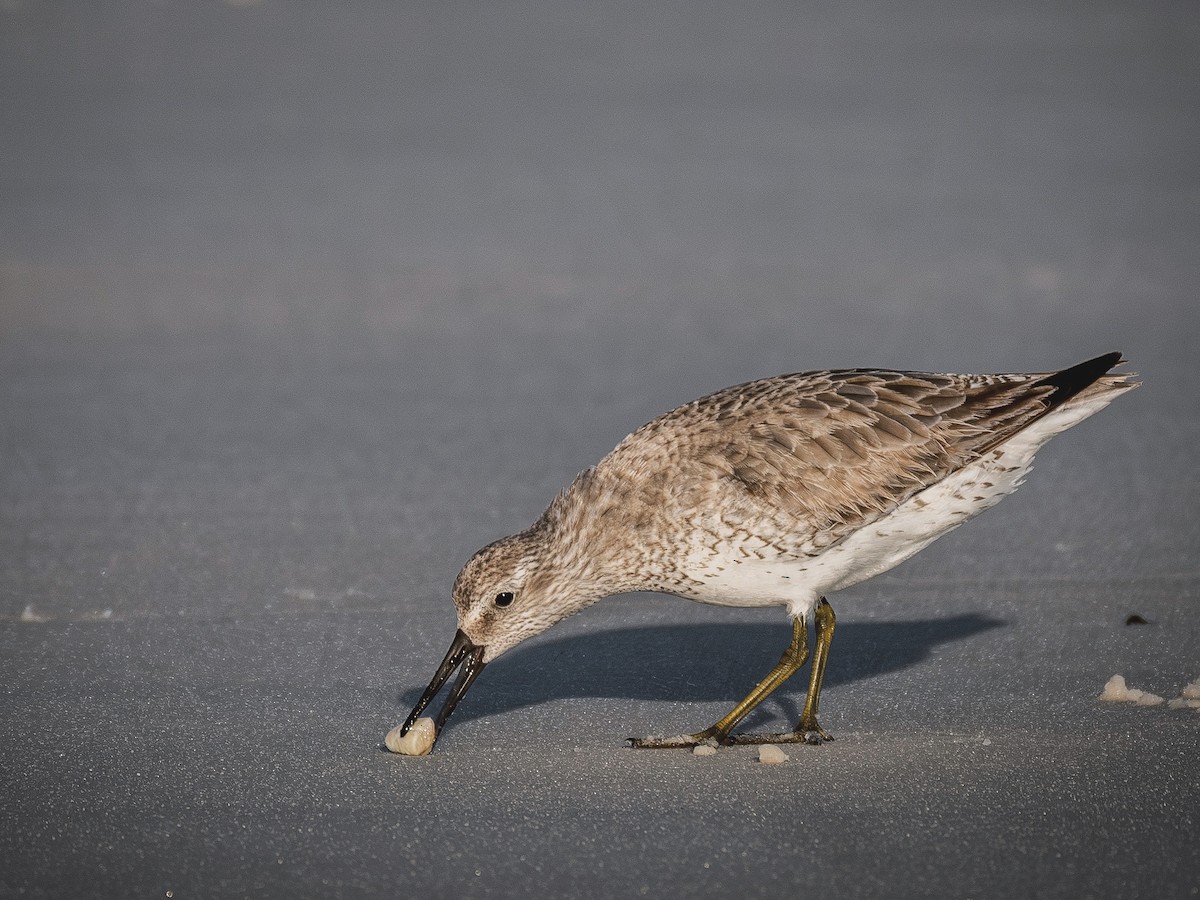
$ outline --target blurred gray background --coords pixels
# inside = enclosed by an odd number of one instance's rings
[[[1197,291],[1200,286],[1200,13],[1194,3],[536,3],[38,2],[0,2],[0,858],[0,894],[38,896],[358,896],[385,891],[436,896],[762,896],[815,891],[834,896],[1196,896],[1200,717],[1194,711],[1096,704],[1110,674],[1170,698],[1200,673]],[[709,759],[624,749],[624,736],[699,728],[727,710],[774,661],[790,636],[783,614],[724,610],[646,594],[607,600],[490,666],[429,759],[400,759],[377,750],[382,734],[405,715],[454,634],[449,584],[477,546],[528,524],[559,488],[636,426],[672,406],[739,380],[810,368],[870,365],[949,371],[1043,371],[1122,349],[1145,386],[1047,447],[1018,495],[896,570],[831,599],[840,614],[822,720],[840,739],[768,769],[742,748]],[[797,715],[802,679],[749,722],[767,728]]]

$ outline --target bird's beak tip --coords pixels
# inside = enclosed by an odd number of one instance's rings
[[[461,667],[459,675],[434,720],[435,729],[434,740],[440,735],[445,723],[485,665],[485,646],[476,644],[459,628],[447,654],[439,666],[429,684],[400,730],[401,737],[406,734],[455,671]]]

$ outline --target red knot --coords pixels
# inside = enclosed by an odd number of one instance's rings
[[[1125,360],[1117,352],[1053,373],[971,375],[852,369],[787,374],[730,387],[669,411],[633,432],[599,463],[581,473],[528,529],[485,546],[466,563],[452,587],[459,627],[449,651],[399,733],[405,734],[457,669],[459,673],[434,723],[439,731],[485,665],[509,649],[608,595],[632,591],[664,592],[704,603],[743,607],[784,606],[793,621],[793,638],[777,665],[726,715],[703,731],[674,737],[631,739],[635,747],[672,748],[707,744],[818,743],[831,739],[818,722],[818,703],[836,618],[825,596],[888,570],[1015,490],[1029,471],[1036,451],[1051,437],[1100,411],[1118,395],[1138,385],[1129,375],[1109,371]],[[795,729],[781,734],[738,734],[733,729],[747,714],[812,658],[807,697]]]

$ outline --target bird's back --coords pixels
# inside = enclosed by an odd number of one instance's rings
[[[718,554],[738,553],[766,559],[811,557],[836,544],[999,447],[1055,410],[1071,408],[1093,412],[1133,385],[1128,376],[1104,374],[1120,361],[1120,354],[1110,354],[1057,373],[966,375],[851,369],[781,375],[727,388],[676,408],[634,431],[564,495],[561,511],[602,525],[607,535],[625,534],[629,553],[641,552],[646,571],[666,570],[685,542],[689,553],[710,543]],[[654,588],[685,593],[678,582]]]

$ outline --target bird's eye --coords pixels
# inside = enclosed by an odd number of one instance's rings
[[[497,594],[494,600],[495,605],[499,607],[506,607],[512,604],[515,595],[511,592],[505,591]]]

